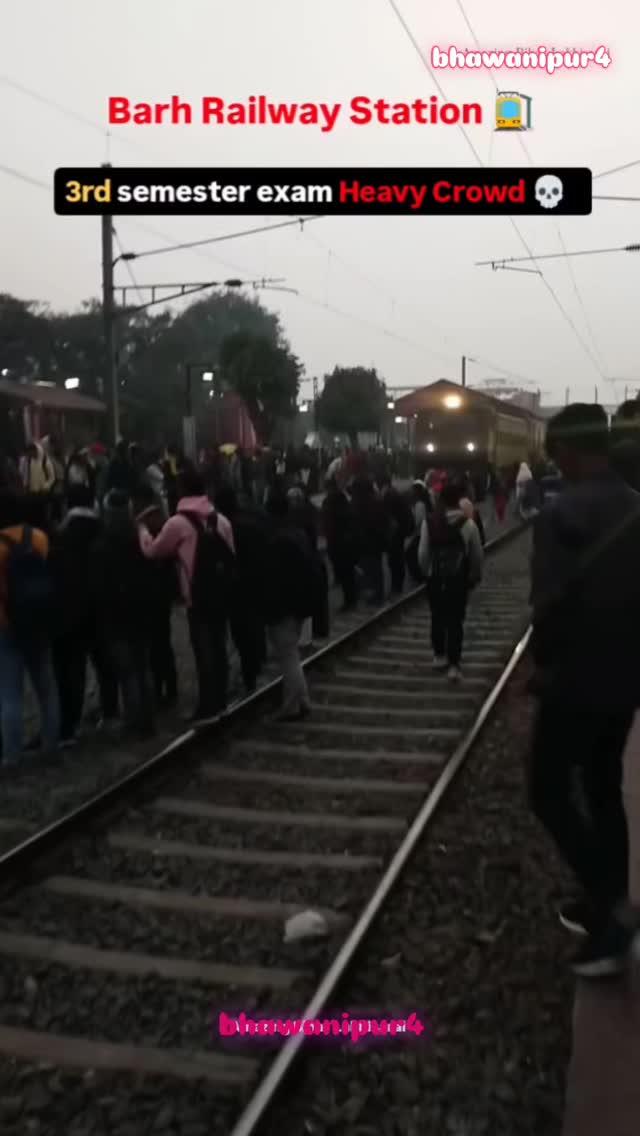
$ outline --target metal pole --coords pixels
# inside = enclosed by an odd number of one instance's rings
[[[464,355],[462,356],[461,379],[461,384],[463,388],[466,387],[466,356]]]
[[[570,389],[568,386],[565,391],[565,405],[569,405],[569,399]]]
[[[119,441],[120,433],[119,398],[116,360],[115,356],[113,266],[113,221],[111,215],[103,215],[101,219],[102,233],[102,290],[104,341],[106,365],[105,388],[108,417],[108,433],[110,441],[114,445]],[[102,168],[111,169],[110,163],[104,163]]]

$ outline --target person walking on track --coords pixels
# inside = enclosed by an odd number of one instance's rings
[[[548,425],[547,450],[566,480],[563,492],[541,510],[534,523],[531,602],[533,609],[532,651],[537,670],[533,688],[540,699],[532,739],[530,794],[532,807],[576,877],[583,895],[559,913],[565,927],[586,937],[572,967],[578,975],[595,978],[622,970],[633,935],[625,923],[628,882],[628,833],[622,793],[623,752],[640,696],[638,649],[640,633],[640,497],[610,466],[608,421],[604,410],[596,405],[574,404],[561,411]],[[574,801],[577,781],[582,807]]]
[[[418,562],[427,581],[427,591],[431,612],[431,632],[435,669],[447,670],[450,681],[459,681],[461,677],[460,665],[462,652],[464,620],[469,592],[482,580],[483,550],[477,526],[460,507],[462,489],[452,484],[443,486],[435,511],[423,521],[418,552]]]

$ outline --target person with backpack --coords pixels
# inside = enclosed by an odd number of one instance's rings
[[[409,499],[393,487],[390,475],[384,472],[379,478],[377,483],[380,491],[382,503],[388,520],[389,529],[387,549],[387,556],[391,581],[391,593],[402,594],[406,572],[405,547],[414,529],[414,520]]]
[[[598,978],[625,970],[633,936],[624,916],[628,895],[629,838],[623,791],[625,745],[640,704],[640,670],[637,663],[640,622],[640,497],[613,467],[606,410],[597,404],[567,405],[547,425],[546,450],[565,480],[562,492],[544,506],[534,521],[531,590],[532,623],[531,652],[536,667],[535,686],[538,702],[530,755],[529,788],[531,807],[577,880],[579,894],[558,913],[563,926],[583,941],[572,964],[574,972],[584,978]]]
[[[148,562],[149,574],[149,600],[151,608],[149,654],[149,661],[157,705],[166,709],[175,706],[178,700],[178,684],[176,660],[172,642],[172,611],[180,596],[177,565],[174,560],[156,560]],[[158,536],[166,519],[164,508],[151,487],[142,484],[136,496],[135,503],[138,524],[143,523],[152,536]]]
[[[263,570],[268,538],[267,520],[262,510],[256,508],[250,503],[243,508],[239,503],[235,491],[230,487],[222,487],[216,495],[215,503],[219,516],[223,514],[231,523],[236,557],[235,583],[230,605],[230,626],[232,638],[240,657],[243,680],[247,695],[255,692],[259,675],[266,661],[267,654],[265,626],[262,600],[263,584]]]
[[[32,442],[27,446],[24,457],[21,459],[20,470],[23,486],[26,492],[49,495],[56,481],[56,475],[53,464],[40,443]]]
[[[66,498],[67,512],[52,541],[51,564],[55,590],[55,615],[53,637],[53,660],[60,701],[61,718],[60,743],[66,748],[75,745],[85,699],[87,658],[90,658],[98,683],[103,724],[108,724],[118,717],[118,687],[117,678],[98,632],[97,612],[93,600],[90,581],[91,550],[102,533],[102,522],[95,509],[92,490],[84,484],[70,487]]]
[[[228,519],[216,511],[206,495],[203,478],[195,471],[185,469],[180,480],[180,493],[176,513],[166,521],[155,539],[144,525],[139,526],[140,546],[145,556],[151,559],[175,558],[178,564],[181,593],[187,610],[190,636],[198,679],[198,702],[192,718],[194,722],[211,719],[226,710],[228,678],[227,630],[235,584],[236,567],[233,531]]]
[[[23,699],[24,673],[28,674],[38,701],[41,720],[41,736],[45,752],[50,753],[56,749],[59,737],[60,717],[58,697],[51,660],[51,631],[54,601],[53,582],[48,562],[49,542],[45,533],[25,523],[26,504],[18,495],[4,490],[0,495],[0,715],[2,738],[2,760],[4,765],[15,765],[20,761],[23,747]]]
[[[460,664],[462,652],[464,620],[469,593],[482,579],[483,551],[478,529],[474,521],[466,516],[460,505],[462,493],[459,487],[450,483],[443,487],[435,511],[423,522],[418,553],[419,564],[427,581],[427,591],[431,612],[431,633],[435,669],[448,670],[449,681],[458,682],[461,677]]]
[[[270,518],[270,533],[264,568],[265,615],[270,642],[282,672],[283,692],[281,708],[274,720],[280,722],[298,722],[310,715],[310,700],[305,677],[300,658],[299,643],[303,622],[313,615],[317,592],[317,575],[313,552],[307,534],[291,517],[286,494],[281,487],[276,486],[269,495],[266,508]]]

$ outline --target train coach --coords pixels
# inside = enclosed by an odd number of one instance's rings
[[[396,400],[394,413],[411,424],[412,448],[416,454],[417,476],[434,466],[470,471],[475,477],[483,477],[491,466],[498,470],[524,461],[535,462],[542,456],[545,422],[532,412],[446,380],[440,380]]]

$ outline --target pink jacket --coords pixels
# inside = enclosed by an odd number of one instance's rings
[[[154,539],[145,526],[140,526],[140,545],[144,555],[151,559],[176,558],[179,566],[181,592],[187,608],[191,603],[191,583],[193,576],[197,543],[197,534],[192,524],[187,518],[180,516],[180,512],[188,512],[195,515],[204,522],[215,510],[206,496],[183,498],[178,502],[177,513],[167,520],[159,534]],[[218,533],[225,539],[231,550],[235,553],[232,527],[228,519],[217,512]]]

